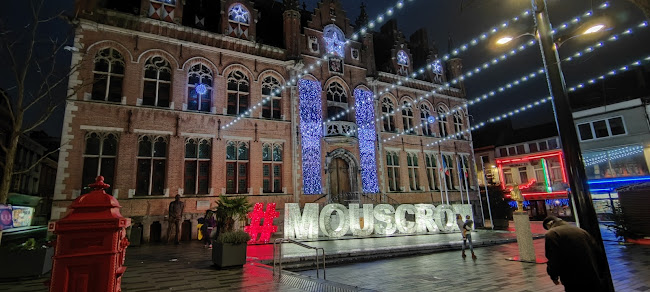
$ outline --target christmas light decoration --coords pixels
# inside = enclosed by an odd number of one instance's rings
[[[397,54],[397,64],[402,65],[408,65],[408,57],[406,53],[402,50],[400,50]]]
[[[251,221],[250,225],[244,227],[244,231],[248,233],[251,238],[248,244],[263,243],[269,243],[272,234],[276,232],[278,227],[273,224],[273,219],[279,217],[279,212],[276,211],[276,203],[268,203],[267,206],[266,212],[262,211],[263,207],[263,203],[256,203],[252,212],[248,213],[248,217]],[[264,219],[262,224],[261,219]],[[259,239],[257,238],[259,234]]]
[[[594,180],[590,180],[589,179],[588,184],[592,185],[593,184],[599,184],[618,183],[622,182],[629,183],[642,182],[646,182],[650,181],[650,176],[642,176],[640,177],[624,178],[604,179]]]
[[[590,166],[627,157],[643,153],[643,146],[637,145],[633,146],[628,146],[606,151],[595,153],[587,153],[583,155],[584,161],[585,166]]]
[[[302,155],[303,194],[322,194],[321,177],[321,138],[323,134],[322,120],[321,89],[320,82],[316,81],[301,79],[298,84],[300,100],[300,122]]]
[[[238,22],[246,24],[250,23],[249,22],[249,13],[241,4],[237,3],[230,8],[229,13],[229,19]]]
[[[346,43],[343,32],[334,24],[330,24],[325,27],[323,31],[323,38],[326,44],[326,50],[327,54],[344,58],[345,56],[345,43]]]
[[[208,90],[205,84],[199,83],[197,85],[196,83],[195,89],[196,93],[200,94],[198,95],[202,95],[206,94]]]
[[[379,185],[377,175],[376,152],[375,144],[376,138],[376,128],[374,122],[374,109],[372,96],[372,92],[355,88],[354,95],[355,97],[356,119],[358,126],[358,134],[360,155],[361,171],[362,187],[364,193],[379,193]]]
[[[374,204],[363,204],[363,227],[360,226],[359,209],[359,204],[349,204],[350,228],[351,231],[354,236],[367,236],[371,235],[374,231]]]
[[[545,188],[546,192],[552,192],[552,188],[550,184],[549,173],[548,169],[548,165],[545,158],[542,158],[541,161],[542,168],[544,179]]]

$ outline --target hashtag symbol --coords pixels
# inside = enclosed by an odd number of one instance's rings
[[[273,225],[273,219],[279,217],[279,213],[275,209],[277,204],[268,202],[266,212],[263,211],[263,203],[256,203],[254,206],[253,211],[248,214],[248,216],[251,220],[250,226],[244,226],[244,231],[248,233],[251,237],[250,243],[268,243],[270,240],[271,234],[277,231],[277,226]]]

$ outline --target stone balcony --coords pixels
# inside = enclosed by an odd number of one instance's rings
[[[358,142],[357,133],[357,126],[354,122],[340,121],[334,121],[325,123],[324,132],[324,138],[326,142],[332,143],[336,143],[355,144]]]

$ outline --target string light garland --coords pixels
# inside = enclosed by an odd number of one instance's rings
[[[301,79],[298,84],[300,104],[299,103],[300,121],[300,126],[302,153],[302,160],[303,194],[322,194],[321,177],[321,140],[323,133],[322,123],[321,86],[320,82],[303,79]]]
[[[627,157],[643,153],[644,151],[643,146],[636,145],[634,146],[629,146],[618,148],[614,150],[610,150],[593,154],[584,154],[584,162],[585,166],[590,166]]]
[[[359,128],[358,133],[360,156],[362,187],[364,193],[379,193],[379,186],[377,174],[376,159],[376,149],[375,145],[376,137],[376,128],[374,124],[374,109],[372,101],[373,92],[367,90],[355,89],[354,94],[356,102],[356,118]]]

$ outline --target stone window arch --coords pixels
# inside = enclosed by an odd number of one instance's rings
[[[281,84],[274,76],[268,76],[263,79],[262,84],[262,96],[263,100],[267,100],[262,107],[262,115],[264,118],[275,119],[282,119],[282,97]]]
[[[422,130],[423,135],[428,136],[435,136],[435,134],[433,128],[433,124],[435,121],[435,119],[432,114],[431,110],[427,104],[421,104],[420,107],[420,118]]]
[[[383,126],[383,130],[387,132],[394,132],[396,131],[394,114],[395,114],[395,106],[392,100],[388,97],[384,97],[382,100],[382,112]]]
[[[155,56],[148,59],[145,63],[145,67],[142,104],[143,105],[162,107],[170,107],[171,81],[171,65],[166,59],[160,56]]]
[[[94,59],[94,66],[93,73],[94,75],[91,98],[94,100],[117,102],[121,102],[125,66],[125,62],[123,57],[120,52],[113,48],[107,48],[97,52]]]
[[[213,79],[213,73],[206,65],[198,63],[191,67],[188,73],[187,89],[188,87],[187,109],[192,110],[206,112],[210,112],[212,105]]]
[[[440,134],[443,138],[448,136],[448,132],[447,125],[448,124],[447,119],[447,108],[443,105],[439,105],[438,108],[438,117],[439,115],[438,122],[439,130]]]
[[[454,113],[453,118],[454,130],[455,134],[459,134],[457,137],[457,138],[462,139],[464,139],[464,134],[462,134],[463,130],[463,117],[462,113],[459,112],[455,112],[457,113]]]
[[[414,116],[411,104],[407,101],[403,101],[402,110],[402,117],[404,132],[406,134],[416,134],[414,120]]]

